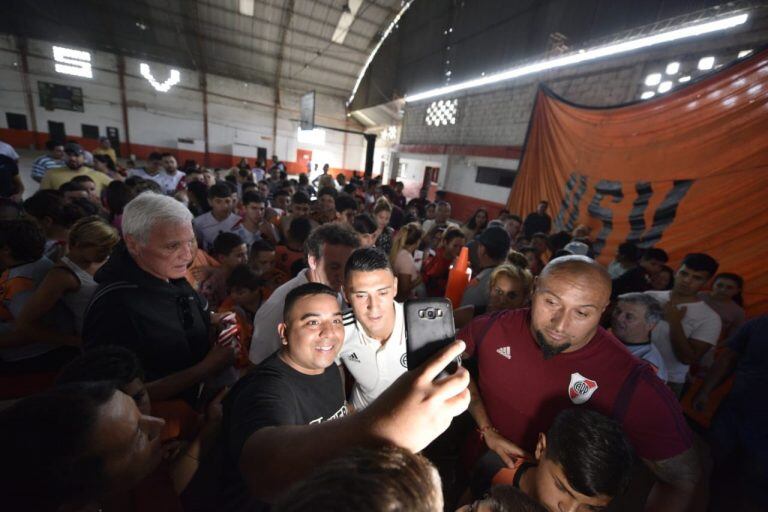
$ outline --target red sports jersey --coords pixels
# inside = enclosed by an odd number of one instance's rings
[[[596,411],[619,420],[639,456],[651,460],[663,460],[682,453],[692,446],[692,435],[684,420],[680,406],[670,391],[647,364],[630,354],[615,337],[601,328],[587,345],[573,352],[559,354],[546,361],[530,330],[530,309],[504,311],[477,317],[456,336],[466,342],[468,355],[477,356],[479,372],[479,388],[485,407],[494,427],[505,437],[532,454],[539,433],[547,431],[558,413],[563,409],[583,404]]]

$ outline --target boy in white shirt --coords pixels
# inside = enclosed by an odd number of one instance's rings
[[[397,283],[388,256],[378,248],[360,248],[351,254],[345,266],[344,296],[352,309],[344,313],[345,337],[344,344],[337,358],[337,363],[343,363],[355,379],[350,401],[356,410],[365,408],[407,370],[406,339],[403,304],[394,301],[397,290]]]
[[[651,340],[661,354],[668,373],[668,385],[680,397],[682,393],[690,365],[699,362],[702,358],[716,343],[720,335],[721,321],[717,313],[698,297],[698,293],[715,274],[719,265],[715,259],[705,253],[693,253],[686,255],[674,277],[673,290],[644,292],[659,301],[664,309],[664,319],[657,324],[652,333]]]

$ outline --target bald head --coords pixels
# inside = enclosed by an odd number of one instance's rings
[[[612,283],[610,275],[605,268],[594,260],[586,256],[578,255],[571,255],[556,258],[549,262],[543,269],[538,278],[539,284],[543,286],[546,281],[552,279],[558,280],[563,279],[572,281],[579,280],[585,280],[590,282],[592,288],[596,291],[604,291],[606,299],[606,304],[610,297]]]
[[[559,353],[577,350],[589,343],[597,331],[601,316],[610,301],[611,285],[610,276],[604,268],[588,257],[575,255],[553,259],[543,270],[536,282],[531,309],[531,329],[546,359]]]

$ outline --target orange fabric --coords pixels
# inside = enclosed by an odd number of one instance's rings
[[[746,279],[744,294],[748,315],[768,312],[768,270],[762,261],[768,252],[768,99],[768,51],[763,51],[706,79],[685,86],[659,98],[613,108],[588,108],[570,104],[542,88],[537,96],[523,159],[508,204],[510,211],[523,215],[533,211],[541,198],[551,202],[554,230],[571,230],[580,223],[590,226],[596,239],[595,248],[601,262],[611,261],[619,244],[628,239],[643,247],[657,246],[667,251],[674,266],[688,252],[707,252],[719,261],[721,271],[738,273]]]
[[[186,279],[194,289],[198,289],[200,283],[195,276],[194,270],[206,267],[213,267],[217,268],[221,265],[219,262],[202,249],[198,249],[193,260],[186,273]]]
[[[200,415],[185,402],[181,400],[170,400],[166,401],[156,401],[152,403],[152,415],[164,419],[166,423],[161,435],[161,439],[166,440],[179,438],[185,440],[192,440],[197,434],[199,425]]]
[[[525,457],[519,457],[515,459],[511,468],[507,467],[500,470],[492,477],[492,485],[513,485],[518,472],[523,465],[535,463],[536,462]]]
[[[10,270],[6,270],[0,277],[0,320],[6,322],[10,322],[14,320],[13,314],[8,308],[7,304],[11,302],[15,295],[34,288],[35,282],[31,279],[24,277],[19,277],[9,278],[9,274]]]
[[[290,249],[286,246],[282,245],[275,246],[275,267],[280,271],[290,276],[294,274],[291,273],[291,268],[294,263],[304,257],[304,251],[297,251]]]

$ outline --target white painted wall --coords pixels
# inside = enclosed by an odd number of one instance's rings
[[[343,133],[327,130],[325,145],[315,146],[297,143],[299,91],[281,91],[278,118],[277,141],[273,140],[274,92],[272,88],[214,75],[208,75],[209,150],[213,153],[230,154],[233,147],[242,149],[244,156],[250,156],[258,146],[267,148],[268,155],[275,153],[284,160],[295,161],[297,149],[310,149],[332,167],[362,170],[364,166],[365,144],[361,136],[348,135],[345,152]],[[105,134],[107,126],[118,127],[121,140],[125,140],[120,102],[116,56],[86,48],[77,48],[91,53],[94,76],[90,79],[55,73],[51,42],[30,40],[28,60],[38,131],[47,133],[49,120],[63,122],[68,136],[82,136],[81,124],[98,125],[101,134]],[[199,74],[194,70],[180,69],[181,82],[166,93],[156,92],[139,71],[139,59],[125,58],[126,74],[125,80],[131,143],[143,145],[176,148],[178,138],[204,140],[202,94]],[[11,36],[3,35],[0,39],[0,128],[7,128],[4,112],[27,114],[28,128],[32,128],[23,93],[20,69],[20,57]],[[59,110],[47,111],[39,106],[37,81],[82,87],[86,112],[82,113]],[[343,99],[317,94],[316,122],[330,127],[360,129],[356,123],[347,119]],[[168,77],[169,66],[148,62],[155,77],[162,82]]]
[[[446,178],[442,189],[455,193],[475,197],[502,204],[506,204],[511,189],[509,188],[479,183],[476,182],[477,167],[482,166],[507,169],[511,172],[516,171],[520,160],[468,156],[450,155],[448,159]]]

